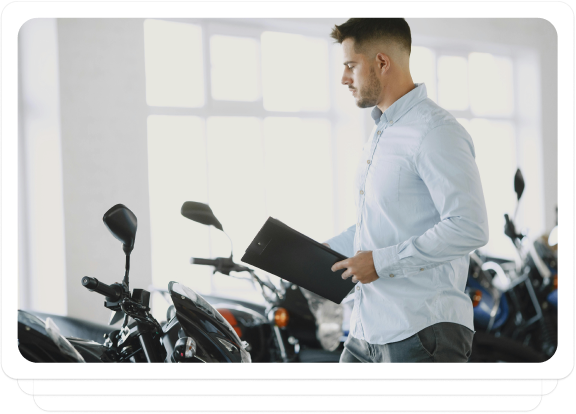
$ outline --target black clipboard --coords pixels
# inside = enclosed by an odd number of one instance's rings
[[[245,263],[249,264],[296,284],[329,300],[338,304],[342,301],[355,286],[350,277],[344,280],[341,276],[345,269],[332,272],[331,267],[337,262],[347,259],[347,257],[302,234],[276,219],[269,217],[265,224],[248,247],[241,260]]]

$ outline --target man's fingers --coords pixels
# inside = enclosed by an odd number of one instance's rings
[[[345,279],[350,278],[348,277],[352,276],[352,273],[350,269],[347,269],[346,271],[342,273],[342,278]]]
[[[334,264],[331,269],[333,272],[344,268],[347,268],[349,263],[348,264],[348,259],[341,261]]]
[[[352,281],[353,283],[357,283],[359,280],[355,277],[357,276],[353,276],[352,279]]]

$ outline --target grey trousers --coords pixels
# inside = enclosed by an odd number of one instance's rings
[[[383,345],[371,344],[363,340],[355,338],[349,335],[344,344],[344,350],[341,355],[339,363],[356,362],[467,362],[471,354],[474,332],[462,325],[454,323],[443,322],[432,325],[405,339],[400,341]]]

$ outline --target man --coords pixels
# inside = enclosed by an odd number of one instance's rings
[[[464,293],[469,262],[468,253],[488,243],[488,226],[485,204],[472,139],[452,115],[427,98],[425,84],[413,84],[409,69],[411,42],[410,28],[404,19],[368,19],[351,19],[333,29],[331,36],[343,47],[345,65],[342,83],[348,87],[360,108],[374,107],[371,114],[376,125],[363,149],[355,180],[356,192],[357,223],[325,244],[351,258],[335,263],[331,270],[347,269],[341,276],[356,282],[350,332],[339,362],[466,362],[470,356],[473,334],[473,310],[470,298]]]

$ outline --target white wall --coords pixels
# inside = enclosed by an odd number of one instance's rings
[[[62,159],[61,155],[57,28],[56,19],[36,19],[26,22],[19,34],[19,91],[21,98],[19,102],[19,175],[28,179],[19,179],[19,202],[21,207],[19,213],[19,307],[66,315],[67,307],[65,281],[66,271],[64,247],[64,226],[62,184]]]
[[[144,66],[143,21],[139,19],[58,19],[63,177],[68,305],[68,313],[75,316],[107,322],[110,312],[102,306],[103,297],[82,288],[80,280],[86,274],[107,283],[121,282],[124,272],[124,255],[120,242],[115,239],[102,222],[103,214],[116,203],[123,203],[135,213],[139,223],[134,250],[131,255],[130,287],[147,288],[151,281],[149,208],[148,189],[145,83]]]

